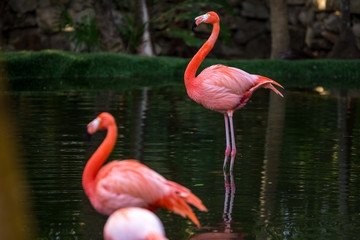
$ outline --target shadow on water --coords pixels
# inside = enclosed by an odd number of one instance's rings
[[[260,221],[262,226],[262,230],[264,230],[268,228],[275,210],[274,208],[277,200],[274,196],[276,194],[278,186],[278,174],[280,162],[280,155],[282,151],[284,124],[285,116],[286,96],[283,100],[271,92],[270,94],[268,116],[266,132],[266,137],[264,157],[262,176],[261,180],[260,203]],[[259,231],[256,236],[261,239],[265,238],[269,235],[266,231]]]
[[[339,214],[341,225],[347,230],[350,230],[350,233],[346,230],[344,233],[343,239],[350,239],[353,237],[351,233],[352,228],[354,223],[352,221],[350,216],[348,203],[351,197],[351,193],[349,192],[349,188],[351,184],[351,172],[350,174],[351,166],[352,143],[351,139],[353,136],[354,123],[356,108],[356,102],[349,98],[347,90],[339,90],[338,94],[339,94],[337,101],[337,123],[338,145],[338,192],[339,192],[338,196]]]
[[[26,160],[23,168],[27,170],[33,206],[39,228],[39,239],[102,239],[102,231],[106,218],[95,212],[82,190],[81,175],[86,162],[104,138],[105,133],[95,134],[90,142],[85,141],[85,127],[99,112],[108,111],[114,115],[118,128],[118,141],[109,160],[136,158],[169,179],[187,187],[200,198],[209,209],[207,213],[195,211],[203,227],[198,229],[188,220],[164,210],[156,212],[164,224],[168,239],[292,239],[296,238],[311,239],[355,239],[360,233],[360,226],[355,224],[360,221],[359,187],[360,183],[360,122],[358,93],[350,90],[302,91],[287,91],[284,99],[259,89],[245,108],[235,113],[236,142],[238,151],[232,174],[222,172],[224,141],[223,116],[207,110],[188,99],[184,88],[174,87],[133,89],[121,91],[113,90],[87,92],[83,91],[48,92],[14,92],[9,94],[12,101],[11,110],[17,118],[14,122],[18,130],[16,134],[22,148],[20,153]]]

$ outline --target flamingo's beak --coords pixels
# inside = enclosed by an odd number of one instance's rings
[[[197,26],[196,21],[195,19],[192,26],[192,31],[194,31]]]
[[[101,120],[100,118],[97,118],[95,119],[91,122],[88,124],[87,129],[88,134],[92,134],[96,132],[97,131],[100,124]]]
[[[86,139],[89,143],[91,140],[92,134],[89,133],[87,129],[86,134]]]
[[[199,16],[195,18],[194,22],[193,23],[192,30],[193,32],[195,28],[201,23],[205,21],[209,18],[210,15],[209,14],[205,14],[200,16]]]

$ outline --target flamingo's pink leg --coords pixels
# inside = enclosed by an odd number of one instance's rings
[[[228,123],[228,119],[227,114],[224,114],[225,126],[226,142],[225,158],[224,159],[223,169],[225,170],[228,157],[230,154],[231,147],[230,146],[229,129]]]
[[[233,121],[232,112],[228,112],[229,119],[230,123],[231,141],[232,146],[231,147],[231,154],[230,171],[234,170],[233,169],[233,166],[236,153],[235,136],[234,132]]]

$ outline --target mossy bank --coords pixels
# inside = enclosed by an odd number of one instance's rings
[[[3,53],[1,58],[5,68],[5,77],[8,81],[10,88],[19,89],[33,88],[36,86],[49,89],[74,88],[119,88],[130,85],[135,86],[155,86],[160,85],[183,84],[183,74],[190,59],[166,57],[146,57],[131,55],[108,53],[77,53],[49,50],[37,52],[19,52]],[[330,88],[360,88],[360,60],[234,60],[205,59],[198,72],[202,69],[213,64],[224,64],[242,69],[248,72],[266,76],[279,82],[285,87],[311,87],[322,86]]]

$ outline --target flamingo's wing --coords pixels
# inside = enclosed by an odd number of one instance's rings
[[[195,86],[188,93],[190,97],[207,108],[224,113],[228,110],[234,109],[238,106],[242,96],[251,88],[255,85],[256,78],[254,76],[236,68],[229,67],[222,65],[214,65],[205,69],[197,76]]]
[[[256,77],[240,69],[226,66],[218,64],[220,65],[214,65],[207,68],[202,71],[199,75],[203,80],[206,85],[215,87],[216,88],[222,88],[229,93],[240,95],[244,94],[248,90],[255,85]]]
[[[191,204],[203,211],[207,210],[200,200],[189,190],[179,184],[167,180],[159,174],[135,160],[124,160],[120,161],[114,161],[104,166],[99,172],[97,177],[96,190],[97,199],[101,204],[104,214],[110,214],[117,209],[127,207],[144,207],[153,210],[160,208],[166,208],[182,216],[188,216],[197,226],[201,226],[199,222],[192,210],[187,203]]]
[[[96,194],[99,202],[101,202],[106,208],[107,215],[117,209],[125,207],[146,207],[157,201],[158,199],[163,197],[169,190],[166,184],[166,180],[160,175],[153,171],[149,168],[135,160],[124,160],[120,161],[113,161],[103,167],[99,172],[97,176],[96,187]]]
[[[281,96],[283,95],[271,84],[274,84],[282,87],[280,84],[270,79],[258,75],[250,74],[240,69],[221,65],[213,65],[203,70],[196,78],[195,85],[188,90],[189,96],[197,102],[210,109],[224,113],[228,110],[232,110],[240,108],[244,106],[254,91],[259,87],[269,88]]]

